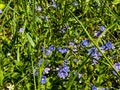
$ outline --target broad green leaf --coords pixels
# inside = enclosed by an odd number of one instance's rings
[[[33,47],[35,47],[35,44],[32,39],[30,35],[28,33],[26,34],[28,39],[28,40]]]

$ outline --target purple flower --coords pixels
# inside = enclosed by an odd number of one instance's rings
[[[48,74],[50,70],[50,68],[45,68],[44,70],[45,74]]]
[[[59,47],[58,50],[58,52],[61,52],[63,54],[68,52],[68,48],[66,47],[63,48]]]
[[[101,54],[98,50],[97,48],[93,47],[88,50],[88,55],[91,55],[94,59],[98,60],[102,55]]]
[[[37,9],[38,11],[42,11],[42,7],[40,6],[38,6]]]
[[[33,71],[35,76],[38,76],[38,73],[36,69],[36,66],[35,66]]]
[[[102,32],[100,31],[94,31],[94,36],[98,37]]]
[[[58,75],[59,77],[64,79],[69,75],[69,71],[70,71],[68,66],[67,65],[63,65],[65,66],[59,70]]]
[[[55,8],[58,6],[54,3],[53,2],[52,7],[56,7]]]
[[[82,47],[86,47],[90,46],[90,41],[86,39],[87,40],[83,40],[81,44]]]
[[[120,62],[117,63],[116,64],[115,62],[114,67],[117,71],[120,70]]]
[[[70,47],[71,46],[74,46],[74,43],[73,42],[69,42]]]
[[[43,61],[41,60],[38,61],[38,66],[40,66],[41,65]]]
[[[20,28],[19,31],[19,32],[23,32],[24,30],[24,28]]]
[[[41,18],[47,21],[48,21],[48,17],[44,15],[45,16],[41,16]]]
[[[68,66],[66,65],[65,64],[63,68],[62,68],[64,72],[69,72],[70,71]]]
[[[109,40],[105,45],[106,46],[106,50],[113,49],[115,48]]]
[[[117,74],[113,69],[112,73],[117,76]]]
[[[52,53],[51,50],[47,49],[45,51],[45,55],[47,56],[51,54]]]
[[[64,61],[64,65],[66,65],[69,61],[66,59]]]
[[[109,40],[107,43],[101,46],[102,51],[103,50],[107,50],[114,49],[115,48]]]
[[[40,82],[43,84],[47,83],[46,82],[46,76],[42,76]]]
[[[104,26],[100,26],[100,31],[103,32],[106,28]]]
[[[2,13],[2,10],[0,8],[0,13]]]
[[[92,86],[92,90],[97,90],[97,87],[96,86]]]
[[[62,69],[58,72],[58,76],[63,79],[64,79],[69,75],[68,72],[63,71],[63,69]]]
[[[49,45],[49,50],[54,51],[55,49],[55,48],[52,44],[50,47]]]
[[[81,78],[82,76],[83,75],[79,73],[78,76],[78,78]]]
[[[78,6],[78,3],[77,2],[73,2],[73,6]]]

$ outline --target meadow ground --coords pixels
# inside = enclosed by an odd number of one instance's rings
[[[0,90],[120,90],[120,0],[0,0]]]

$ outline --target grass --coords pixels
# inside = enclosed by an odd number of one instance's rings
[[[0,89],[3,90],[9,89],[10,90],[44,90],[93,90],[93,86],[100,90],[102,90],[102,88],[106,88],[108,90],[120,90],[120,74],[118,69],[114,65],[120,61],[120,29],[119,21],[120,10],[119,1],[115,0],[111,1],[112,0],[89,0],[83,1],[79,0],[73,1],[75,0],[54,0],[54,2],[51,0],[21,0],[17,1],[11,0],[4,0],[0,2],[0,9],[3,11],[0,15],[0,78]],[[95,64],[93,58],[91,55],[93,54],[88,55],[88,50],[94,46],[102,55],[99,59]],[[109,41],[111,42],[116,49],[112,49],[103,51],[100,47]],[[94,36],[95,31],[100,32],[100,26],[104,26],[106,29],[98,36]],[[89,46],[82,46],[82,41],[87,39],[91,42]],[[66,74],[65,78],[59,76],[61,70],[65,70],[64,74]],[[55,48],[55,50],[50,50],[49,46],[51,46],[52,44]],[[69,42],[73,42],[74,44],[73,46],[69,46]],[[43,9],[37,10],[39,5]],[[61,51],[58,51],[59,47],[62,47]],[[45,78],[41,79],[43,75],[47,77]],[[47,74],[46,68],[50,68],[49,69]],[[21,27],[24,31],[19,31]],[[79,79],[78,74],[82,75]],[[66,59],[68,63],[64,64]],[[38,62],[42,59],[42,63]],[[76,3],[76,5],[73,4]]]

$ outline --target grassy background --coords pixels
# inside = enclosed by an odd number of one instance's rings
[[[0,90],[4,89],[6,90],[8,85],[13,85],[15,90],[36,90],[34,89],[43,90],[63,90],[67,89],[76,90],[91,90],[91,87],[94,85],[100,88],[104,87],[111,88],[111,90],[115,90],[120,89],[120,80],[119,76],[115,76],[112,72],[113,68],[113,64],[120,61],[120,8],[119,1],[115,0],[76,0],[78,6],[73,5],[74,0],[54,0],[58,7],[49,6],[53,4],[51,0],[5,0],[1,1],[1,8],[4,3],[5,7],[1,10],[3,11],[0,15]],[[88,47],[84,48],[80,46],[80,43],[87,38],[91,40],[91,47],[93,43],[98,47],[105,43],[105,42],[110,41],[114,44],[116,50],[111,50],[103,53],[103,57],[99,60],[98,64],[92,65],[91,59],[87,53]],[[69,60],[68,66],[70,67],[70,77],[67,79],[61,79],[57,76],[57,72],[53,70],[63,64],[64,58]],[[40,84],[40,80],[43,71],[45,67],[51,68],[50,72],[47,76],[47,84]],[[41,49],[43,45],[47,49],[51,45],[55,45],[56,49],[50,56],[45,56]],[[105,32],[104,31],[105,37],[94,37],[94,30],[99,30],[99,26],[104,26],[107,28]],[[68,47],[70,51],[66,54],[60,54],[57,50],[58,47]],[[38,69],[38,76],[35,76],[34,72],[34,68],[38,63],[39,59],[43,59],[43,63]],[[72,47],[68,46],[70,41],[74,42],[77,48],[78,52],[73,52]],[[76,70],[83,75],[79,80],[76,73],[75,77],[73,74]],[[61,32],[62,28],[67,26],[70,28],[64,32],[66,33]],[[42,6],[42,11],[35,10],[37,6]],[[19,28],[24,28],[24,32],[19,32]],[[47,16],[48,20],[40,18],[43,16]],[[74,62],[74,60],[80,60],[80,62]],[[81,83],[78,82],[81,81]]]

